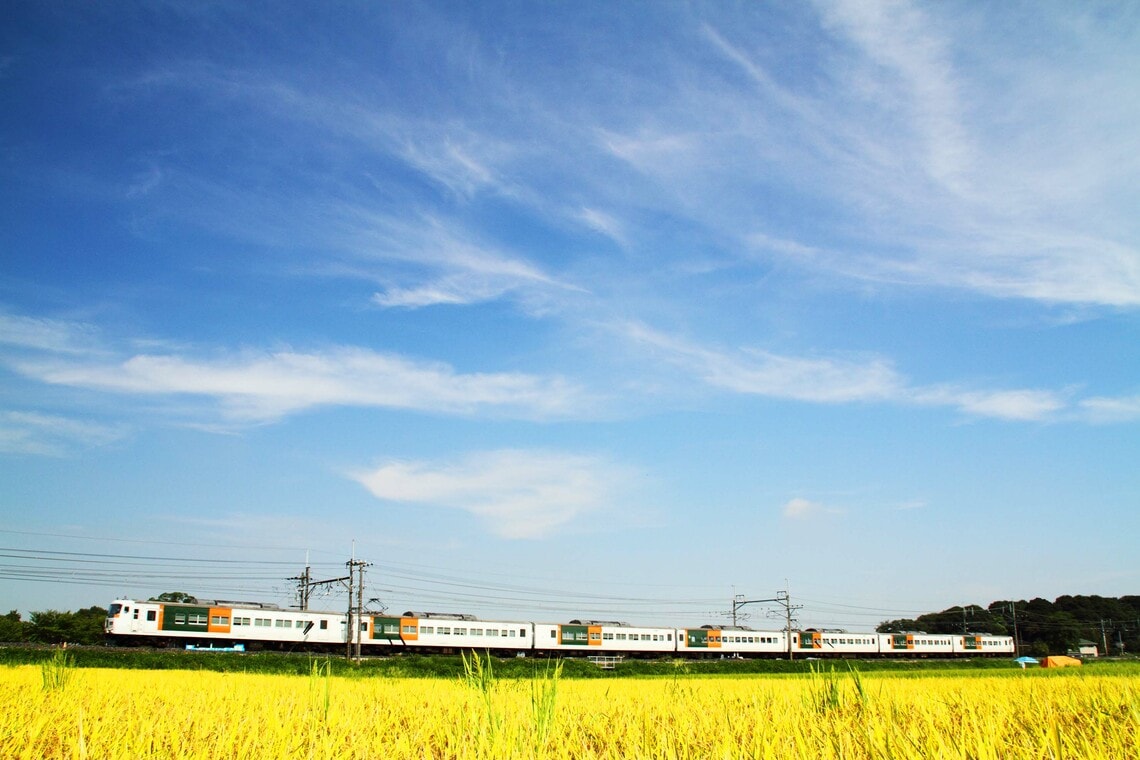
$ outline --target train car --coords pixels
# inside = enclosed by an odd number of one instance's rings
[[[1015,651],[1013,638],[1009,636],[1000,636],[985,634],[967,634],[953,637],[953,648],[954,654],[970,656],[984,656],[1013,655]]]
[[[527,622],[481,620],[472,615],[445,613],[407,611],[400,617],[372,616],[372,632],[367,644],[389,651],[395,650],[448,652],[458,650],[491,650],[498,653],[531,651],[534,645],[534,624]]]
[[[879,653],[881,635],[876,633],[853,633],[842,630],[824,630],[809,629],[792,633],[793,652],[810,657],[834,656],[843,657],[871,656]]]
[[[923,632],[906,632],[900,633],[879,634],[879,654],[907,657],[942,656],[954,654],[954,636],[946,634],[930,634]]]
[[[177,645],[214,646],[230,646],[241,643],[275,647],[325,648],[344,643],[346,638],[346,619],[344,614],[287,610],[271,604],[214,600],[172,603],[117,599],[109,606],[104,628],[107,635],[112,641],[144,643],[161,646]]]
[[[534,649],[539,652],[561,652],[591,655],[604,654],[628,654],[673,653],[677,648],[677,630],[672,628],[648,627],[636,627],[623,622],[587,620],[576,620],[563,624],[535,623],[534,628]]]
[[[678,653],[694,656],[767,656],[786,654],[788,650],[786,633],[782,631],[761,631],[742,626],[705,625],[699,628],[677,629]]]

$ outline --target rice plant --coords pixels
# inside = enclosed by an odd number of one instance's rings
[[[461,678],[400,678],[339,675],[324,662],[310,661],[307,675],[86,669],[82,689],[45,688],[49,671],[55,684],[67,680],[67,664],[0,666],[0,757],[20,760],[92,757],[115,759],[225,757],[235,760],[271,757],[327,759],[386,758],[591,760],[595,758],[768,758],[841,757],[853,760],[920,757],[986,760],[1134,757],[1140,738],[1140,678],[1133,674],[1040,675],[1032,678],[983,675],[916,678],[818,668],[810,677],[713,677],[585,680],[563,678],[559,662],[532,668],[530,681],[500,679],[489,656],[467,655]]]
[[[51,656],[41,664],[42,688],[46,691],[60,691],[65,689],[74,676],[75,668],[75,661],[73,656],[65,650],[61,648],[54,650]]]

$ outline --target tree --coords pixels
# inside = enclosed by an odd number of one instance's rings
[[[911,632],[920,630],[918,621],[911,619],[896,619],[882,622],[876,627],[876,631],[880,633],[898,633]]]
[[[22,642],[27,640],[27,624],[22,620],[19,611],[13,610],[0,618],[0,641],[5,642]]]
[[[196,604],[198,600],[192,595],[178,591],[165,592],[155,597],[151,597],[148,601],[175,603],[183,603]]]
[[[31,613],[28,625],[28,640],[50,644],[74,643],[79,644],[99,644],[103,639],[106,610],[98,605],[74,612],[63,612],[52,610]]]

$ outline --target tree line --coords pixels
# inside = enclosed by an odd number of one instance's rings
[[[875,630],[890,633],[918,631],[935,634],[985,633],[1016,636],[1020,653],[1039,656],[1075,651],[1082,641],[1093,642],[1101,655],[1110,654],[1115,655],[1140,652],[1140,596],[1125,596],[1118,598],[1067,595],[1050,602],[1044,599],[996,601],[984,608],[977,605],[955,606],[940,612],[925,614],[913,619],[884,620]]]
[[[104,622],[107,616],[107,609],[98,605],[72,612],[64,612],[52,610],[30,613],[27,621],[23,620],[19,612],[13,610],[0,618],[0,642],[30,642],[48,644],[101,644],[104,640]]]

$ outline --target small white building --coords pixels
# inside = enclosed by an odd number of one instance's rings
[[[1092,641],[1082,639],[1078,643],[1077,650],[1069,652],[1069,655],[1080,657],[1098,657],[1099,653],[1096,643]]]

